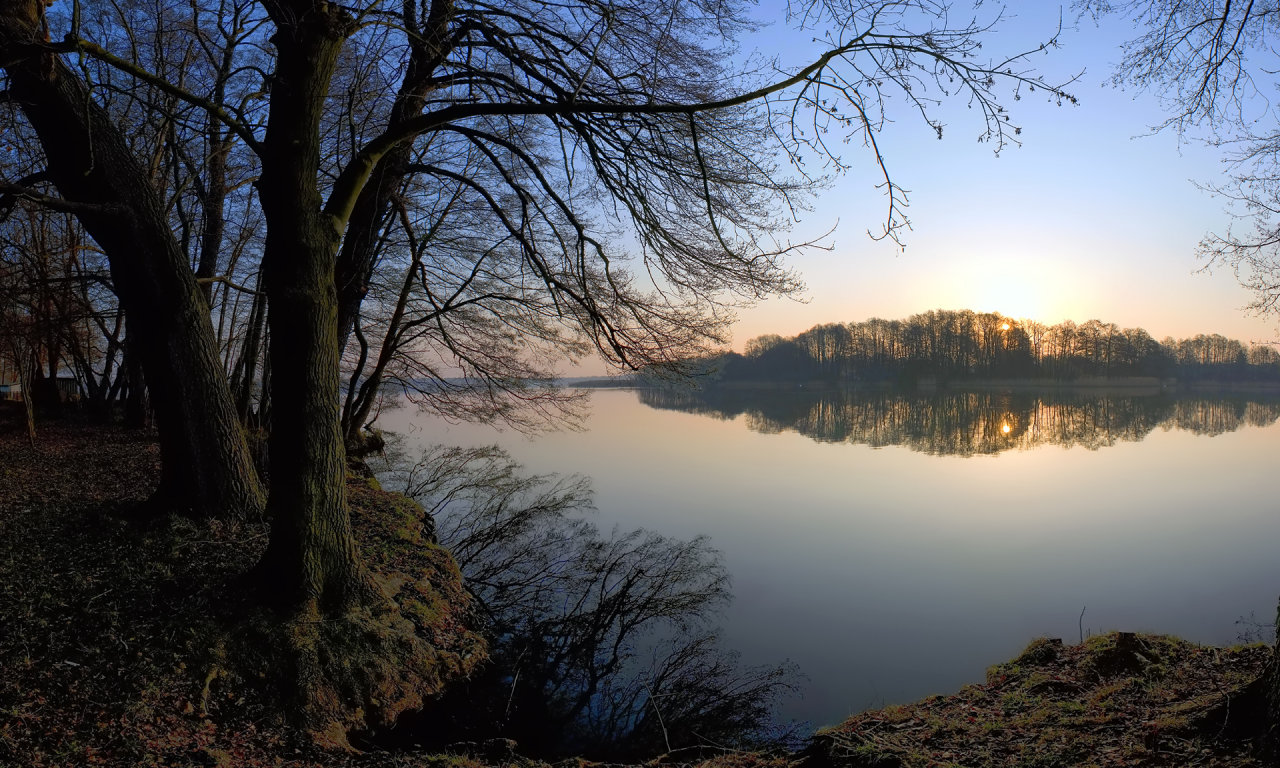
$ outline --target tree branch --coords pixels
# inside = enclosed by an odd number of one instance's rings
[[[21,184],[0,183],[0,209],[7,213],[16,202],[16,197],[33,201],[53,210],[76,215],[122,213],[126,210],[124,206],[116,204],[102,204],[80,203],[42,193]],[[32,179],[32,176],[41,176],[44,172],[27,177],[23,181]],[[40,178],[35,181],[44,180]]]
[[[828,51],[811,64],[792,76],[752,91],[716,101],[676,104],[612,104],[588,102],[505,103],[467,104],[452,105],[407,120],[391,128],[367,144],[351,161],[336,180],[324,210],[339,233],[344,230],[358,196],[378,160],[400,142],[454,121],[481,116],[659,115],[666,114],[690,115],[742,105],[761,99],[805,81],[839,57],[857,48],[863,42],[860,36],[847,44]]]
[[[209,111],[241,138],[252,151],[261,156],[262,147],[250,129],[234,117],[222,106],[208,99],[198,96],[151,73],[131,62],[114,55],[96,43],[68,35],[63,44],[52,46],[55,51],[62,53],[77,52],[81,51],[139,79],[181,100]]]
[[[196,282],[200,284],[206,284],[223,283],[238,291],[256,296],[263,293],[236,283],[226,276],[216,276],[214,277],[197,278]]]

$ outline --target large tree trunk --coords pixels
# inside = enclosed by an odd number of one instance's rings
[[[257,515],[262,510],[262,496],[218,356],[207,306],[186,257],[173,235],[161,201],[116,125],[87,92],[83,81],[55,55],[40,48],[42,1],[17,0],[0,4],[0,58],[9,77],[9,95],[28,118],[44,149],[50,178],[90,234],[108,255],[114,285],[125,308],[155,406],[162,448],[162,479],[157,501],[202,515]]]
[[[345,454],[339,420],[339,351],[334,264],[341,234],[324,211],[318,180],[321,148],[319,126],[331,76],[351,22],[345,10],[326,3],[301,14],[268,5],[279,28],[272,40],[279,50],[258,190],[268,226],[261,274],[267,298],[272,397],[270,445],[271,481],[267,506],[272,522],[270,541],[259,570],[270,574],[271,597],[278,605],[328,613],[364,602],[371,594],[352,534],[346,501]]]
[[[270,486],[268,504],[272,532],[255,578],[279,610],[281,633],[298,699],[294,704],[300,724],[323,746],[349,748],[345,734],[348,729],[389,726],[406,709],[421,707],[424,695],[436,693],[453,668],[392,599],[398,588],[372,574],[359,553],[347,506],[346,461],[339,409],[338,303],[333,271],[341,234],[340,223],[324,213],[318,183],[321,151],[320,120],[337,56],[354,25],[347,11],[334,3],[301,1],[264,3],[278,28],[272,39],[278,52],[259,189],[268,229],[262,265],[269,333],[267,364],[271,379]]]

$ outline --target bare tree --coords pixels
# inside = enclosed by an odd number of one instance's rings
[[[74,215],[109,257],[115,289],[131,318],[159,422],[164,463],[158,502],[208,513],[256,514],[261,508],[261,497],[218,360],[208,309],[189,264],[168,221],[166,209],[140,158],[110,111],[97,101],[81,74],[67,64],[57,47],[48,42],[49,21],[43,3],[10,3],[0,10],[0,49],[8,81],[6,93],[15,124],[19,113],[40,144],[27,161],[46,166],[34,172],[57,188],[58,196],[33,189],[27,177],[0,186],[0,190]],[[80,42],[64,49],[80,49]]]
[[[289,616],[320,679],[303,687],[302,715],[316,734],[392,717],[436,671],[418,663],[427,658],[357,554],[346,505],[344,440],[360,419],[342,420],[341,358],[387,234],[409,219],[399,274],[419,277],[414,313],[386,326],[436,329],[431,343],[448,354],[430,375],[445,382],[449,366],[493,393],[520,398],[531,363],[589,348],[619,368],[680,367],[696,352],[723,343],[734,305],[800,289],[784,258],[798,246],[784,239],[793,212],[843,164],[838,138],[862,142],[880,165],[887,203],[881,236],[894,238],[906,223],[904,190],[890,177],[877,142],[895,98],[942,136],[933,108],[945,97],[967,101],[978,117],[977,137],[999,151],[1020,132],[998,96],[1038,92],[1060,103],[1073,97],[1030,72],[1026,57],[1056,44],[994,58],[980,51],[989,23],[951,23],[950,6],[940,0],[818,2],[792,7],[789,22],[821,39],[822,53],[794,70],[733,56],[740,36],[754,29],[745,4],[715,0],[601,3],[368,1],[347,5],[311,0],[177,4],[153,0],[73,5],[65,14],[34,0],[19,0],[0,7],[0,50],[11,122],[39,140],[23,161],[52,184],[56,195],[16,176],[2,191],[72,214],[106,253],[159,416],[166,497],[211,513],[254,513],[261,499],[226,372],[228,356],[211,321],[207,282],[221,276],[231,176],[220,164],[243,156],[261,217],[260,269],[270,373],[270,541],[257,572],[266,599]],[[465,268],[430,231],[432,205],[459,189],[474,207],[464,226],[479,237]],[[324,677],[349,667],[318,661],[368,651],[399,678],[376,681],[389,696]],[[186,205],[204,206],[199,230]]]
[[[1270,100],[1278,84],[1275,71],[1261,62],[1274,52],[1280,5],[1272,0],[1080,0],[1075,7],[1096,18],[1112,14],[1130,19],[1139,33],[1123,45],[1123,56],[1112,81],[1150,91],[1160,97],[1169,117],[1152,131],[1174,131],[1180,139],[1201,141],[1222,150],[1231,167],[1226,182],[1203,184],[1203,188],[1228,200],[1235,220],[1225,231],[1205,235],[1197,250],[1208,268],[1220,263],[1232,267],[1242,285],[1255,294],[1249,309],[1263,316],[1280,312],[1280,130]]]

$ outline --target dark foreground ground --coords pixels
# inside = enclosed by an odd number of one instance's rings
[[[127,511],[146,497],[156,481],[158,455],[153,436],[75,421],[41,424],[36,447],[29,446],[12,403],[0,403],[0,766],[423,766],[467,768],[539,765],[519,757],[509,743],[458,746],[454,754],[391,753],[327,754],[314,751],[281,718],[270,700],[209,673],[222,667],[214,630],[248,610],[235,578],[253,562],[265,544],[265,526],[198,523],[176,518],[148,523],[127,522]],[[766,768],[852,766],[1037,766],[1252,766],[1251,741],[1259,726],[1260,677],[1272,650],[1264,646],[1208,649],[1167,637],[1111,633],[1074,646],[1038,639],[1017,659],[991,669],[987,680],[951,695],[859,714],[838,726],[819,731],[806,751],[791,755],[758,755],[708,749],[661,757],[652,764],[692,763],[711,768]]]

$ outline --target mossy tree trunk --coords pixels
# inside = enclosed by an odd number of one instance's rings
[[[73,213],[108,255],[114,287],[130,320],[130,354],[136,353],[143,367],[155,409],[162,453],[162,480],[155,498],[161,510],[177,507],[200,516],[257,516],[264,502],[218,355],[207,303],[167,219],[163,202],[114,121],[88,92],[83,82],[44,41],[41,16],[46,5],[38,0],[17,0],[0,5],[0,58],[8,78],[8,96],[19,106],[38,136],[58,198],[29,194],[48,206]]]
[[[292,714],[319,745],[349,749],[345,734],[348,729],[390,725],[401,711],[422,706],[423,697],[439,690],[447,665],[378,583],[359,553],[347,504],[345,447],[340,425],[338,315],[335,264],[344,222],[325,212],[319,186],[321,154],[320,122],[338,55],[354,24],[348,12],[335,4],[264,2],[278,30],[271,39],[278,52],[258,186],[267,225],[262,271],[267,310],[271,408],[269,513],[272,523],[268,547],[256,569],[268,602],[276,606],[280,632],[275,641],[283,645],[295,694]]]
[[[271,602],[308,613],[338,611],[361,603],[373,595],[351,533],[345,490],[345,453],[340,426],[338,319],[334,267],[342,232],[325,212],[318,182],[321,157],[320,122],[337,56],[354,23],[346,11],[333,3],[266,3],[277,29],[272,39],[278,53],[258,189],[268,227],[263,260],[263,283],[267,297],[272,398],[270,450],[271,482],[268,504],[273,529],[260,569],[270,575]]]

